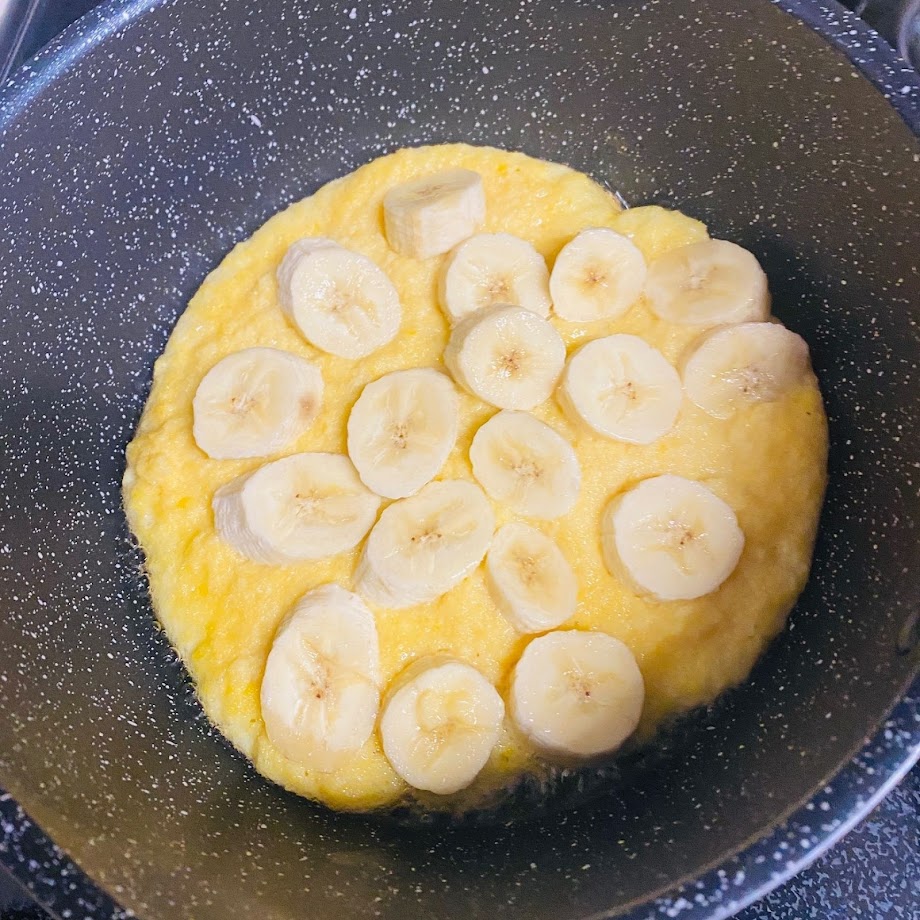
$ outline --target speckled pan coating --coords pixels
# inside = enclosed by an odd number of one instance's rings
[[[879,93],[821,38],[766,0],[480,3],[225,0],[116,2],[86,18],[21,74],[0,100],[0,564],[0,781],[10,793],[0,799],[0,858],[61,918],[125,916],[114,900],[149,918],[440,917],[574,920],[632,907],[629,917],[721,918],[800,866],[860,816],[917,755],[920,741],[917,689],[897,706],[874,741],[832,780],[911,682],[918,658],[895,651],[904,620],[918,607],[920,289],[917,275],[920,144]],[[779,316],[811,342],[832,425],[831,484],[813,578],[791,624],[745,686],[686,726],[675,752],[586,808],[511,826],[432,832],[326,813],[267,784],[208,727],[167,644],[157,632],[118,504],[124,449],[147,393],[152,365],[185,301],[228,248],[284,205],[378,154],[403,145],[446,140],[501,144],[581,168],[634,202],[671,202],[757,252],[770,274]],[[849,52],[909,120],[917,116],[918,84],[863,26],[834,7],[790,3]],[[657,902],[652,895],[700,872],[702,877]],[[731,855],[792,812],[790,820],[760,843]],[[102,887],[95,888],[39,826]]]

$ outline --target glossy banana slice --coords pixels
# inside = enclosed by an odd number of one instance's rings
[[[230,354],[211,368],[199,384],[193,402],[193,435],[198,446],[209,456],[216,459],[234,459],[267,456],[282,449],[310,427],[320,411],[323,393],[323,380],[319,368],[297,355],[274,348],[253,347]]]
[[[387,275],[370,259],[324,238],[307,238],[296,242],[289,248],[277,272],[280,307],[307,341],[320,350],[348,359],[365,357],[391,341],[398,331],[401,320],[401,307],[398,293]]]
[[[695,404],[716,418],[727,418],[739,409],[760,402],[776,401],[802,381],[809,368],[809,349],[804,339],[777,323],[743,323],[714,330],[693,347],[683,362],[683,383],[686,394]]]
[[[414,494],[439,472],[455,444],[459,423],[459,398],[453,383],[446,376],[431,368],[419,368],[387,374],[366,386],[351,411],[348,422],[348,452],[363,482],[377,494],[389,498],[401,498]]]
[[[525,412],[507,410],[499,413],[480,427],[473,439],[470,450],[470,458],[474,475],[492,499],[506,505],[521,515],[548,520],[557,518],[567,513],[575,505],[581,482],[581,470],[576,454],[569,442],[549,426]]]
[[[593,341],[583,346],[569,359],[558,394],[559,402],[570,417],[580,421],[596,433],[615,440],[637,444],[649,444],[668,433],[677,419],[683,397],[681,382],[677,372],[658,350],[637,336],[618,334]]]
[[[504,703],[494,687],[474,667],[452,659],[423,659],[410,668],[387,695],[380,721],[380,730],[385,754],[396,772],[413,787],[442,795],[453,793],[470,785],[485,765],[498,739],[504,716]]]
[[[672,250],[653,260],[648,268],[644,292],[650,307],[659,317],[670,322],[682,324],[714,325],[765,320],[770,314],[770,301],[767,279],[756,258],[748,251],[733,243],[723,240],[709,239]]]
[[[460,479],[430,482],[415,495],[396,502],[385,509],[368,537],[355,577],[359,592],[372,603],[385,607],[402,608],[434,600],[458,584],[479,566],[490,545],[495,526],[493,510],[481,489],[474,484]]]
[[[671,474],[649,478],[612,500],[603,513],[601,527],[602,548],[608,569],[638,591],[666,601],[695,599],[715,591],[733,572],[740,558],[745,540],[733,509],[701,483]]]
[[[481,233],[468,238],[452,251],[442,271],[440,282],[440,303],[453,324],[483,308],[501,304],[511,304],[526,308],[544,318],[550,313],[549,277],[545,261],[532,245],[521,238],[505,233]]]
[[[377,631],[372,615],[360,598],[335,584],[328,584],[306,593],[278,630],[267,659],[260,694],[262,716],[269,740],[284,756],[309,770],[332,771],[364,745],[373,731],[379,707],[381,676]]]
[[[604,633],[568,630],[549,633],[530,642],[514,669],[511,682],[510,707],[515,726],[541,751],[562,757],[587,758],[611,752],[620,746],[634,731],[639,722],[644,701],[644,682],[633,655],[622,642]]]
[[[384,214],[386,235],[391,248],[403,255],[418,259],[426,259],[446,252],[477,231],[484,221],[486,204],[481,176],[473,171],[462,169],[450,169],[435,174],[408,181],[389,190],[384,199]]]
[[[259,563],[281,565],[323,558],[353,549],[372,527],[381,500],[363,485],[347,456],[329,453],[300,453],[269,463],[224,485],[213,495],[213,509],[217,534],[241,555]]]
[[[617,318],[626,312],[637,300],[642,292],[646,276],[646,264],[642,253],[629,238],[607,228],[590,228],[581,232],[561,249],[556,258],[550,280],[550,290],[554,312],[567,321],[584,323]]]
[[[507,305],[497,305],[473,313],[454,327],[444,355],[444,360],[455,381],[473,395],[494,406],[507,409],[532,409],[550,397],[560,377],[565,361],[565,346],[560,335],[548,321],[523,307]]]
[[[501,611],[509,622],[521,633],[541,632],[558,627],[573,616],[576,610],[578,587],[574,572],[555,541],[530,525],[518,522],[511,522],[502,527],[495,535],[486,560],[486,568],[491,590]]]

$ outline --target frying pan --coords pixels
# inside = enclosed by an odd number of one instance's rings
[[[1,860],[59,917],[229,918],[433,917],[456,918],[725,917],[789,875],[860,819],[920,753],[917,670],[920,431],[919,143],[877,85],[909,120],[917,116],[918,82],[842,8],[748,0],[590,2],[586,0],[433,0],[317,2],[310,0],[109,0],[20,73],[0,100],[0,696]],[[418,827],[378,818],[336,815],[267,784],[207,725],[182,668],[158,631],[119,504],[123,454],[148,390],[152,364],[187,299],[227,250],[280,208],[384,151],[448,139],[516,148],[584,170],[634,204],[657,202],[680,207],[757,253],[769,274],[778,316],[809,341],[831,419],[830,485],[811,580],[790,622],[745,685],[686,721],[659,751],[627,767],[584,804],[576,782],[553,808],[487,825]],[[804,15],[875,77],[874,87],[840,51],[788,13]]]

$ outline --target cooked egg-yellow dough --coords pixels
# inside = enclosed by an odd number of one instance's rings
[[[623,211],[609,191],[570,168],[495,149],[450,145],[405,150],[380,158],[279,213],[228,255],[191,300],[155,367],[152,391],[128,454],[123,493],[128,520],[145,553],[154,611],[188,669],[209,719],[270,779],[297,793],[342,809],[368,809],[404,800],[409,790],[386,761],[377,733],[335,773],[317,773],[285,759],[268,741],[260,713],[260,682],[276,628],[304,591],[331,581],[351,589],[360,549],[326,560],[278,567],[248,562],[215,534],[210,501],[217,488],[266,460],[209,460],[192,439],[192,400],[201,378],[220,358],[250,345],[283,348],[318,363],[326,384],[322,409],[314,425],[283,452],[346,451],[347,414],[365,385],[391,370],[432,366],[440,369],[449,328],[436,299],[442,256],[421,262],[392,252],[383,233],[382,200],[386,190],[406,179],[460,166],[482,174],[487,202],[486,232],[509,232],[532,242],[551,266],[559,249],[585,227],[610,227],[631,237],[647,258],[707,237],[706,227],[689,217],[652,206]],[[670,434],[645,447],[615,442],[575,428],[552,399],[533,411],[575,445],[584,478],[575,508],[556,522],[532,522],[554,538],[571,563],[579,581],[577,615],[565,626],[608,632],[632,649],[645,680],[646,698],[637,739],[648,740],[665,720],[707,701],[744,679],[767,643],[778,631],[807,578],[826,477],[827,424],[817,383],[811,374],[781,399],[744,408],[728,420],[713,419],[686,400]],[[611,496],[642,479],[671,472],[703,482],[734,509],[746,540],[740,564],[718,591],[693,601],[663,602],[637,595],[606,570],[598,536],[601,513]],[[308,345],[280,311],[275,272],[289,244],[302,237],[322,235],[369,257],[389,275],[400,293],[403,315],[397,338],[364,360],[352,361],[322,353]],[[474,665],[506,695],[509,673],[529,640],[514,631],[491,599],[481,568],[435,602],[404,610],[375,609],[385,682],[422,655],[447,654]],[[700,329],[669,324],[655,317],[641,300],[619,319],[578,326],[552,318],[570,352],[585,341],[617,331],[642,336],[675,364]],[[515,775],[543,768],[541,762],[507,726],[490,760],[462,801],[470,802],[508,784]],[[468,452],[473,434],[496,410],[465,394],[461,398],[461,434],[439,478],[472,478]],[[513,518],[505,507],[494,506],[499,525]]]

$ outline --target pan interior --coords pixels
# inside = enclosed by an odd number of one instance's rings
[[[915,671],[916,659],[895,650],[903,622],[916,606],[918,399],[916,384],[918,143],[880,95],[818,37],[767,2],[531,3],[513,10],[498,0],[461,11],[454,5],[370,2],[361,6],[211,1],[112,6],[134,12],[132,20],[89,41],[6,120],[0,139],[0,303],[0,388],[0,647],[2,651],[0,782],[91,877],[144,917],[334,917],[348,904],[356,915],[487,916],[576,918],[625,906],[727,855],[819,788],[877,725]],[[606,787],[590,807],[506,826],[425,831],[331,815],[262,782],[202,719],[179,664],[156,629],[119,505],[123,453],[148,389],[152,364],[188,297],[225,252],[281,207],[386,150],[449,139],[504,146],[572,165],[622,193],[631,204],[667,203],[756,252],[771,279],[777,316],[808,340],[826,398],[832,437],[830,485],[813,575],[792,622],[744,688],[688,726],[671,754]]]

